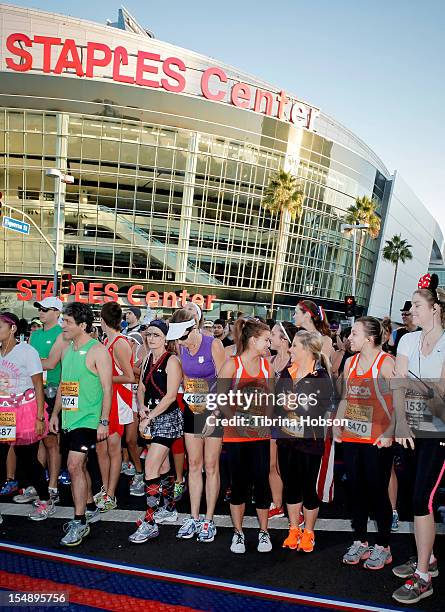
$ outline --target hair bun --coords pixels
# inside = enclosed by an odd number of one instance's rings
[[[438,275],[434,273],[434,274],[431,275],[430,282],[428,288],[433,291],[436,291],[439,285],[439,280]]]

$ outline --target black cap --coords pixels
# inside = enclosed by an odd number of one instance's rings
[[[131,311],[139,320],[141,317],[141,309],[137,307],[133,306],[132,306],[130,307],[129,307],[128,311]]]
[[[405,301],[405,303],[402,309],[401,308],[401,312],[409,311],[410,310],[412,306],[412,302],[410,301]]]

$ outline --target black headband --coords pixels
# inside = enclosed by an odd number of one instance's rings
[[[166,322],[164,320],[160,319],[155,319],[151,321],[147,327],[147,329],[150,327],[154,327],[158,328],[166,337],[168,330],[168,326]]]

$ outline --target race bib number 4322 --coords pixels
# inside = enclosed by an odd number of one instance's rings
[[[79,401],[79,382],[65,381],[61,383],[61,395],[62,409],[70,411],[77,411],[79,408],[78,399]]]
[[[0,412],[0,442],[15,442],[16,438],[16,414],[13,412]]]

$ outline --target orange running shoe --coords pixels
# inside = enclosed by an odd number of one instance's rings
[[[299,527],[290,527],[288,536],[284,541],[282,545],[283,548],[288,548],[294,550],[298,549],[299,544],[302,533]]]
[[[298,546],[298,550],[308,553],[313,552],[315,540],[314,536],[314,532],[307,529],[304,529]]]

